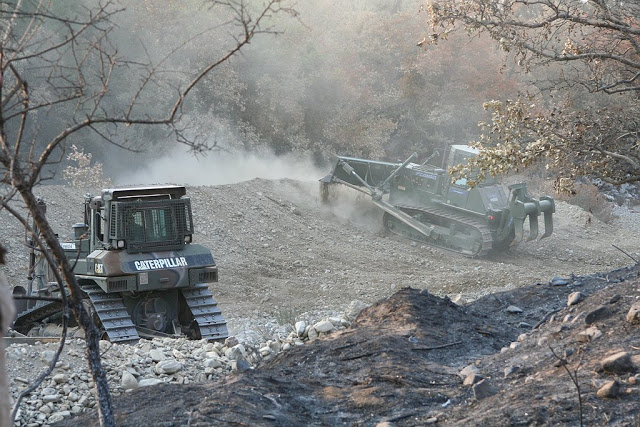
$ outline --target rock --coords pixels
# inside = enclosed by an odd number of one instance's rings
[[[156,378],[147,378],[140,380],[138,383],[139,387],[143,387],[152,386],[163,383],[162,379]]]
[[[640,323],[640,301],[638,301],[631,306],[626,316],[626,321],[630,323]]]
[[[550,337],[544,336],[538,339],[536,344],[540,347],[546,347],[548,346],[549,338]]]
[[[509,366],[504,369],[504,377],[506,378],[514,374],[515,374],[519,373],[521,369],[520,368],[519,366]]]
[[[597,321],[603,320],[607,318],[612,314],[606,306],[601,306],[596,309],[588,313],[585,317],[585,323],[589,325]]]
[[[612,380],[607,382],[601,387],[597,390],[596,395],[601,398],[614,398],[618,396],[620,389],[620,384],[616,380]]]
[[[629,353],[625,352],[620,352],[607,357],[600,362],[600,366],[603,371],[613,373],[619,373],[632,372],[636,369],[632,361]]]
[[[130,390],[137,389],[139,385],[137,380],[134,375],[129,372],[129,371],[126,370],[122,372],[121,379],[121,388],[124,390]]]
[[[307,333],[309,340],[311,340],[315,339],[319,336],[318,333],[315,328],[311,327],[309,329]]]
[[[237,346],[239,343],[238,339],[237,338],[232,336],[225,339],[225,341],[224,346],[230,348]]]
[[[609,304],[614,304],[621,300],[622,298],[623,297],[619,294],[615,294],[617,295],[612,296],[610,300],[609,299]]]
[[[475,364],[470,364],[461,370],[458,374],[459,378],[466,379],[469,375],[474,374],[478,374],[479,370]]]
[[[271,349],[267,346],[266,346],[259,349],[260,354],[262,357],[266,357],[272,354],[273,353]]]
[[[271,340],[267,342],[267,344],[271,351],[276,354],[281,352],[282,348],[282,345],[280,341],[278,340]]]
[[[295,331],[298,337],[303,337],[306,327],[307,326],[305,321],[299,321],[295,323]]]
[[[61,400],[61,396],[57,394],[53,394],[55,395],[49,395],[43,396],[42,400],[46,403],[53,402],[58,402]]]
[[[162,361],[166,359],[166,357],[164,353],[161,349],[153,349],[149,351],[149,356],[154,362],[158,362]]]
[[[234,372],[244,372],[251,369],[251,367],[247,361],[243,358],[239,358],[241,359],[233,360],[231,362],[231,367]]]
[[[187,358],[187,356],[181,351],[175,348],[172,351],[172,353],[175,359],[181,359],[183,360]]]
[[[593,326],[591,327],[590,327],[585,330],[578,333],[576,338],[578,342],[589,342],[594,340],[602,336],[602,333],[597,327]]]
[[[342,326],[342,318],[338,317],[330,317],[328,320],[332,323],[335,328]]]
[[[583,296],[581,292],[572,292],[568,297],[567,306],[570,306],[578,304],[583,298]]]
[[[42,352],[40,356],[41,360],[48,364],[50,364],[53,360],[55,356],[56,352],[51,350],[46,350]]]
[[[334,330],[334,325],[328,320],[323,320],[313,325],[313,329],[314,329],[319,333],[326,333],[330,332]]]
[[[462,385],[471,386],[478,383],[479,382],[485,378],[476,373],[470,373],[464,380]]]
[[[183,369],[183,365],[175,359],[167,359],[169,360],[164,360],[157,363],[154,370],[158,374],[173,374]]]
[[[357,300],[353,300],[349,305],[345,311],[344,316],[348,321],[353,321],[358,315],[361,311],[367,307],[367,305],[361,301]]]
[[[237,360],[241,358],[244,358],[245,349],[243,345],[241,344],[236,344],[236,345],[232,347],[225,350],[225,355],[228,359],[233,360]]]
[[[476,400],[481,400],[491,396],[497,393],[497,391],[485,378],[479,382],[473,385],[472,388],[473,393]]]
[[[555,276],[557,277],[553,277],[550,283],[553,286],[562,286],[570,284],[568,280]]]
[[[56,413],[50,416],[47,421],[48,424],[53,424],[64,420],[65,417],[64,417],[63,413],[59,413],[61,412],[57,413]],[[68,416],[70,416],[70,414],[69,410],[64,412],[69,414]]]
[[[529,329],[533,329],[533,325],[530,324],[526,322],[519,322],[518,327],[521,328]]]
[[[68,378],[66,374],[55,374],[52,380],[58,384],[60,384],[68,382]]]
[[[223,366],[222,362],[219,359],[215,358],[209,358],[205,360],[203,364],[205,368],[218,368]]]
[[[513,314],[518,314],[523,312],[523,310],[522,309],[518,307],[513,305],[509,305],[506,310],[508,313]]]
[[[41,391],[41,395],[44,396],[55,395],[58,393],[56,389],[52,387],[46,387]]]

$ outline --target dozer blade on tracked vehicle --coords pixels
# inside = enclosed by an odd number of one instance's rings
[[[148,186],[103,190],[100,196],[86,195],[84,206],[84,222],[73,225],[74,237],[60,244],[74,267],[74,271],[83,292],[84,304],[103,333],[103,337],[113,342],[135,342],[141,337],[169,337],[186,336],[193,339],[222,340],[228,337],[226,322],[207,285],[218,281],[218,269],[210,250],[192,242],[194,228],[190,201],[183,186]],[[52,324],[63,308],[59,298],[61,290],[54,278],[51,267],[30,239],[29,285],[13,287],[18,314],[12,328],[20,334],[27,335],[52,328],[43,327],[43,322]],[[41,210],[46,212],[46,204],[41,200]],[[42,297],[35,301],[28,297]]]
[[[545,196],[535,199],[528,196],[526,184],[522,183],[509,186],[510,194],[492,177],[470,188],[464,178],[453,182],[447,171],[450,167],[463,163],[477,154],[476,150],[465,145],[452,145],[450,149],[446,169],[427,164],[414,163],[415,153],[402,163],[393,163],[339,156],[331,173],[320,180],[321,199],[324,203],[328,201],[330,186],[340,184],[371,195],[372,203],[384,211],[383,219],[385,228],[395,234],[472,257],[484,256],[491,252],[503,251],[524,239],[524,221],[529,218],[529,235],[527,240],[534,240],[538,235],[538,217],[543,214],[545,231],[540,238],[549,237],[553,231],[553,215],[555,206],[553,198]]]

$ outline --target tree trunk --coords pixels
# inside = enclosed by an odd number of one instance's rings
[[[0,271],[0,426],[9,426],[14,424],[11,421],[11,411],[10,396],[5,361],[5,345],[3,335],[12,324],[15,314],[15,308],[13,303],[13,299],[9,290],[9,285],[2,271]],[[3,256],[4,252],[4,248],[0,245],[0,264],[4,264]]]
[[[36,198],[30,190],[19,189],[20,193],[27,206],[40,233],[57,263],[62,275],[66,282],[66,286],[69,292],[69,305],[79,324],[85,332],[86,342],[86,354],[90,371],[94,382],[101,426],[115,426],[112,404],[106,374],[101,365],[99,344],[100,338],[100,332],[82,303],[82,292],[75,275],[54,232],[38,206]]]

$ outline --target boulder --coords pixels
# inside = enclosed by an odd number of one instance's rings
[[[636,368],[632,361],[629,353],[625,352],[619,352],[609,356],[604,359],[600,361],[600,366],[603,371],[613,373],[619,373],[634,372]]]
[[[626,321],[630,323],[635,324],[640,323],[640,301],[638,301],[631,306],[626,316]]]
[[[596,395],[601,398],[615,398],[618,396],[620,389],[620,385],[616,380],[612,380],[607,382],[601,387],[597,390]]]

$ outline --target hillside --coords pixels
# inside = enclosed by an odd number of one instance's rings
[[[637,213],[625,211],[611,224],[603,224],[582,209],[558,202],[554,234],[548,239],[520,244],[508,253],[486,259],[469,259],[383,233],[380,214],[365,199],[343,190],[334,197],[329,207],[319,203],[317,182],[257,179],[237,184],[189,188],[197,231],[194,240],[213,249],[220,271],[220,282],[211,288],[228,321],[230,332],[244,342],[254,342],[281,331],[285,323],[342,313],[353,300],[375,305],[362,312],[351,328],[284,353],[250,371],[203,384],[171,385],[136,390],[115,402],[121,425],[155,424],[163,419],[169,425],[221,423],[295,425],[308,421],[319,425],[360,422],[371,424],[387,420],[402,425],[421,425],[432,422],[540,424],[577,421],[575,389],[561,366],[555,367],[546,342],[561,352],[571,347],[569,363],[581,366],[579,375],[589,396],[590,420],[599,423],[615,412],[618,420],[626,420],[628,402],[639,390],[627,372],[615,378],[631,391],[614,401],[593,400],[596,384],[613,376],[591,369],[609,350],[618,348],[638,357],[638,327],[626,325],[624,317],[638,294],[637,269],[626,269],[618,273],[593,275],[625,267],[633,262],[612,244],[637,257],[640,238]],[[70,226],[80,220],[83,192],[63,186],[43,186],[38,191],[48,204],[47,214],[62,237],[69,234]],[[27,258],[21,243],[23,234],[17,224],[0,211],[3,226],[0,237],[10,251],[5,271],[11,283],[22,282]],[[472,389],[463,385],[458,372],[473,361],[498,394],[481,401],[474,399]],[[576,344],[576,335],[587,328],[582,317],[602,305],[612,308],[598,326],[603,335],[592,342]],[[566,307],[568,294],[579,289],[586,298],[578,306]],[[554,277],[568,278],[567,285],[550,286]],[[500,351],[527,332],[513,351]],[[519,306],[523,314],[506,313],[509,305]],[[169,406],[165,396],[183,396]],[[550,320],[534,330],[530,329],[544,319]],[[505,413],[505,398],[513,401]],[[148,407],[161,402],[164,409]],[[616,303],[606,305],[617,294]]]

